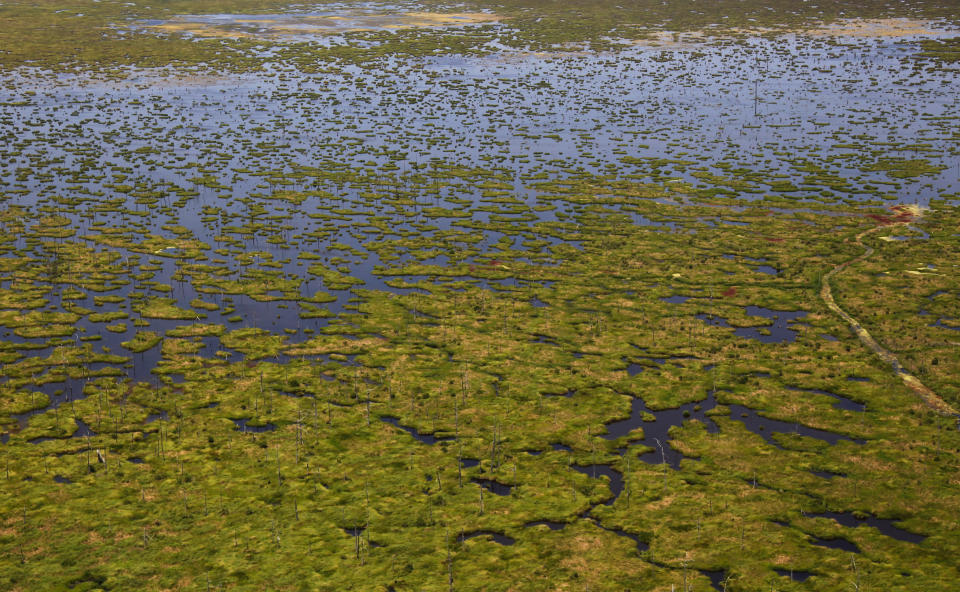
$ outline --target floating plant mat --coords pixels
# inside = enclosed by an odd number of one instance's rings
[[[697,591],[878,590],[955,592],[960,438],[953,411],[960,403],[957,146],[958,77],[924,57],[914,39],[743,36],[681,52],[570,43],[610,33],[614,10],[641,11],[663,28],[702,29],[706,17],[680,22],[665,17],[712,11],[723,2],[684,4],[639,0],[623,9],[608,1],[496,7],[502,26],[422,27],[344,35],[358,44],[274,43],[289,36],[206,39],[95,28],[94,24],[170,19],[163,10],[85,2],[65,13],[4,3],[0,17],[31,25],[3,27],[3,64],[36,58],[5,78],[0,97],[0,411],[0,590],[512,590]],[[46,52],[149,65],[114,76],[49,60]],[[218,12],[257,15],[284,11],[277,5],[225,0]],[[775,12],[741,0],[726,22]],[[12,42],[23,30],[45,41],[44,51]],[[210,9],[180,1],[172,15]],[[814,26],[799,17],[778,24],[794,30]],[[850,15],[878,17],[860,1]]]
[[[187,1],[175,3],[66,2],[41,10],[25,2],[5,3],[0,66],[10,69],[29,64],[59,72],[75,70],[79,65],[121,76],[128,66],[154,66],[177,63],[230,71],[256,71],[282,53],[307,53],[298,57],[305,63],[341,59],[364,61],[390,54],[429,56],[441,52],[484,54],[505,49],[551,53],[559,49],[618,50],[623,38],[632,38],[637,26],[647,31],[747,30],[819,28],[817,22],[866,22],[871,34],[922,32],[923,24],[915,27],[912,22],[956,22],[955,4],[948,0],[893,4],[879,0],[835,0],[827,7],[805,2],[784,10],[771,10],[769,3],[758,0],[720,0],[703,5],[683,0],[637,0],[627,3],[602,2],[573,3],[509,0],[491,5],[481,2],[458,6],[429,0],[415,2],[287,4],[270,0],[225,0],[214,7]],[[327,32],[320,33],[296,15],[318,17]],[[264,44],[282,39],[314,41],[308,44],[284,43],[286,50]],[[351,27],[364,31],[359,35],[346,35],[354,42],[344,42],[340,33]],[[461,26],[479,20],[481,24],[501,21],[502,26]],[[933,60],[950,55],[937,48],[930,48]],[[864,27],[858,24],[846,33],[862,35]],[[202,38],[218,42],[195,43]]]
[[[501,17],[491,13],[439,13],[408,11],[391,12],[386,9],[348,10],[321,12],[270,14],[235,14],[179,15],[161,22],[150,21],[137,25],[147,30],[162,33],[178,33],[201,37],[262,38],[307,37],[311,36],[339,34],[362,31],[383,31],[430,27],[458,27],[499,22]]]

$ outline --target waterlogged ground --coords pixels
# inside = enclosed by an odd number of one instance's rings
[[[147,30],[163,33],[179,33],[203,37],[255,38],[265,37],[272,38],[294,37],[304,42],[318,35],[366,31],[389,30],[424,27],[451,27],[496,22],[499,18],[493,13],[440,13],[401,11],[395,7],[371,6],[365,9],[350,9],[319,12],[244,15],[240,14],[182,15],[163,21],[150,21],[139,25]]]
[[[762,18],[763,4],[696,18],[686,2],[621,17],[601,31],[611,7],[587,4],[579,15],[539,6],[328,5],[287,7],[247,2],[205,17],[198,2],[181,2],[161,10],[97,5],[84,17],[73,6],[13,6],[2,16],[21,30],[82,41],[71,19],[94,19],[104,36],[69,60],[10,44],[0,91],[0,393],[0,580],[4,589],[605,590],[952,590],[957,582],[960,355],[957,69],[951,52],[960,27],[935,3],[906,14],[863,6],[827,13]],[[857,321],[857,332],[820,297],[826,281],[837,306]],[[894,367],[861,340],[864,331],[897,358]]]

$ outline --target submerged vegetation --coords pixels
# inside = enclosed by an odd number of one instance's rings
[[[960,216],[955,7],[948,3],[823,2],[819,7],[771,2],[499,3],[305,6],[259,1],[70,4],[58,1],[0,5],[0,131],[0,481],[0,587],[6,590],[348,590],[951,591],[959,580],[960,371]],[[329,29],[315,36],[293,26],[318,13]],[[217,24],[215,36],[193,28],[196,22]],[[362,12],[361,27],[335,25]]]

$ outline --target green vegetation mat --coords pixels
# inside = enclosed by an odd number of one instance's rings
[[[0,590],[757,591],[954,591],[960,581],[960,275],[958,14],[951,2],[669,2],[310,4],[253,1],[132,3],[43,1],[0,4]]]

